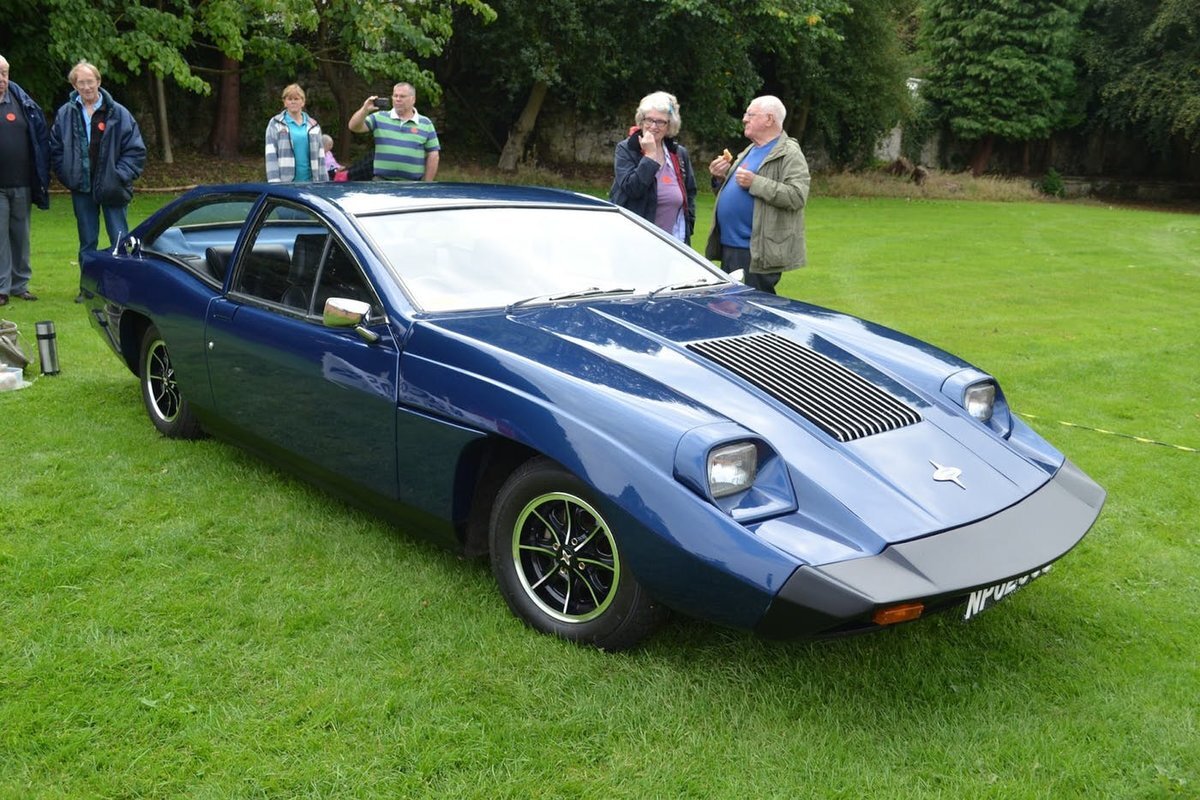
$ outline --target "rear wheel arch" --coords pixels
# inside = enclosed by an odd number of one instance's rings
[[[146,331],[152,324],[150,319],[136,312],[126,311],[121,314],[119,326],[119,338],[121,355],[122,359],[132,373],[140,378],[142,366],[140,360],[143,341]]]
[[[194,439],[203,437],[204,433],[187,397],[183,394],[177,382],[174,367],[167,344],[156,326],[151,324],[144,329],[139,354],[137,371],[144,406],[153,425],[166,437],[180,439]]]

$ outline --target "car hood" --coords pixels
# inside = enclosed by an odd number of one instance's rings
[[[591,401],[596,425],[611,425],[617,440],[628,426],[631,448],[652,446],[627,419],[650,410],[677,439],[679,430],[731,421],[762,438],[786,461],[797,500],[796,526],[843,540],[848,549],[861,553],[979,520],[1013,505],[1045,483],[1062,463],[1062,457],[1043,443],[1031,451],[972,420],[938,390],[948,377],[970,367],[965,362],[919,341],[853,317],[780,298],[736,291],[649,300],[548,306],[513,312],[424,320],[410,340],[410,353],[445,351],[446,338],[484,348],[491,355],[468,366],[487,381],[512,382],[517,375],[525,392],[540,393],[538,386],[565,372],[597,389]]]

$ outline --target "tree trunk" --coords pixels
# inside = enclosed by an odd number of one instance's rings
[[[326,59],[318,59],[318,71],[334,97],[339,119],[326,121],[320,120],[323,133],[330,135],[335,141],[334,153],[343,166],[349,167],[351,160],[350,155],[352,134],[347,125],[350,118],[361,105],[365,96],[350,95],[354,82],[342,74],[342,70]]]
[[[537,117],[544,102],[549,87],[544,81],[537,81],[532,88],[528,99],[515,125],[511,128],[499,160],[498,166],[501,171],[515,172],[525,148],[526,143],[535,128]]]
[[[803,139],[806,129],[811,105],[811,100],[807,99],[802,103],[796,105],[789,109],[786,119],[786,131],[790,137],[794,138],[800,141]]]
[[[240,109],[240,62],[222,54],[221,75],[218,89],[217,106],[213,121],[208,144],[208,151],[216,156],[228,157],[237,155],[239,149]]]
[[[982,175],[987,169],[989,165],[994,143],[994,137],[989,135],[978,141],[970,162],[970,169],[973,176],[978,177]]]
[[[153,78],[158,118],[158,126],[162,151],[163,163],[170,164],[174,163],[169,126],[163,78],[161,74],[154,73]]]

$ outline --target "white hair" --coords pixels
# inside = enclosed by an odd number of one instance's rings
[[[635,124],[640,126],[648,111],[656,111],[666,115],[668,119],[668,125],[667,136],[672,137],[677,135],[681,126],[681,120],[678,101],[674,95],[664,91],[656,91],[642,98],[635,114]]]
[[[784,104],[780,101],[778,97],[771,95],[764,95],[754,99],[751,103],[763,112],[771,114],[775,119],[778,124],[782,127],[787,113]]]

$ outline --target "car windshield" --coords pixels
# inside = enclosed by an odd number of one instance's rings
[[[420,309],[436,312],[531,305],[575,299],[631,296],[724,283],[724,275],[690,251],[680,248],[618,212],[550,207],[512,206],[429,210],[361,217],[360,223]]]

